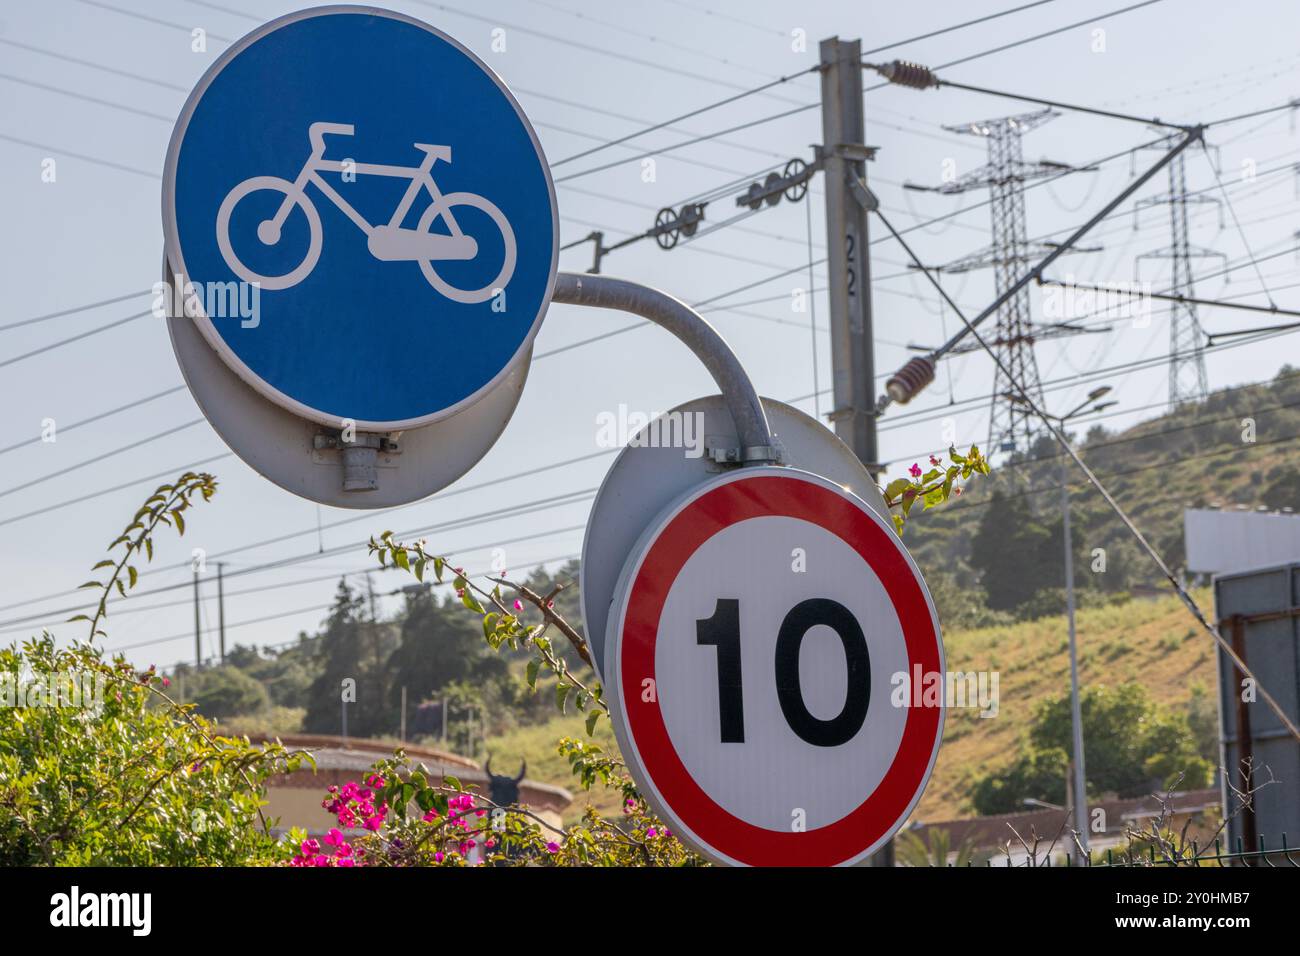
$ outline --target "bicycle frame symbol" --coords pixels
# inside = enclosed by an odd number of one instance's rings
[[[326,161],[324,135],[354,135],[354,125],[314,121],[307,132],[313,149],[294,182],[273,176],[254,176],[238,184],[226,195],[217,213],[216,228],[218,245],[225,262],[239,278],[271,291],[291,288],[309,275],[320,258],[323,240],[321,217],[305,189],[310,182],[367,235],[367,249],[380,261],[415,261],[432,288],[453,301],[470,304],[486,301],[509,282],[516,264],[516,242],[510,223],[495,204],[472,192],[441,193],[430,172],[439,159],[451,163],[451,147],[416,143],[414,147],[426,154],[418,167]],[[310,228],[307,256],[292,270],[277,276],[260,275],[245,265],[235,254],[230,236],[230,221],[235,206],[248,195],[261,191],[277,192],[285,196],[273,217],[258,224],[255,234],[264,245],[273,246],[281,240],[283,226],[295,207],[302,209]],[[504,240],[504,262],[498,275],[481,289],[456,288],[437,273],[434,262],[474,260],[479,252],[478,242],[461,229],[453,213],[454,206],[479,209],[492,220]],[[321,172],[344,172],[409,179],[410,183],[388,223],[376,226],[367,221],[322,177]],[[423,187],[433,200],[413,229],[400,226]],[[436,219],[443,219],[447,234],[429,231]]]

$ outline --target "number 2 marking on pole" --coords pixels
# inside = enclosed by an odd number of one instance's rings
[[[801,739],[818,747],[837,747],[851,740],[864,725],[870,702],[870,658],[867,641],[855,616],[843,605],[830,599],[816,598],[800,602],[784,618],[777,637],[774,673],[779,702],[787,724]],[[739,600],[718,598],[712,617],[696,621],[698,645],[716,646],[721,743],[745,743]],[[848,676],[845,699],[841,712],[829,721],[818,718],[807,709],[800,679],[799,656],[807,632],[820,624],[834,629],[843,646]]]

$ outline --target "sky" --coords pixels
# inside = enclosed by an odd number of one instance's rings
[[[161,667],[195,656],[188,556],[198,546],[209,555],[201,602],[204,657],[215,653],[217,611],[212,562],[224,561],[228,644],[279,645],[319,626],[342,573],[364,588],[369,534],[430,528],[430,544],[477,571],[500,549],[513,574],[577,556],[591,499],[613,455],[535,472],[539,467],[599,452],[600,421],[620,408],[653,413],[715,391],[703,367],[667,333],[649,326],[584,343],[635,321],[611,312],[554,305],[543,323],[522,403],[500,439],[479,465],[441,494],[385,514],[321,507],[280,490],[233,456],[185,391],[163,322],[148,315],[75,339],[148,309],[162,260],[161,173],[171,128],[188,92],[228,43],[299,4],[268,0],[44,0],[0,5],[0,278],[0,641],[51,629],[66,639],[85,626],[61,623],[92,593],[75,591],[152,487],[196,462],[219,476],[219,494],[192,514],[184,542],[165,534],[135,596],[112,613],[105,646]],[[388,5],[457,37],[505,80],[527,113],[555,170],[562,243],[603,229],[607,243],[649,229],[657,211],[811,154],[821,135],[815,62],[822,37],[861,38],[865,51],[1019,5],[1013,1],[938,0],[924,5],[871,2],[653,2],[396,0]],[[1165,0],[940,71],[958,82],[1177,122],[1209,122],[1300,98],[1299,9],[1287,0]],[[761,393],[822,416],[830,406],[823,191],[817,178],[804,202],[784,202],[666,252],[645,241],[610,254],[603,271],[659,287],[701,308],[735,350]],[[1223,255],[1195,259],[1199,295],[1298,308],[1296,110],[1284,110],[1209,128],[1210,149],[1187,152],[1188,190],[1228,201],[1191,206],[1193,246]],[[985,162],[985,140],[944,129],[1037,107],[967,91],[885,88],[865,94],[867,142],[880,148],[867,179],[898,228],[964,210],[907,236],[927,263],[952,262],[989,242],[986,192],[947,195],[903,189],[903,183],[935,185]],[[1069,409],[1100,383],[1115,387],[1105,426],[1121,428],[1165,411],[1169,323],[1158,306],[1148,324],[1119,320],[1100,332],[1039,342],[1035,353],[1051,410]],[[1157,158],[1152,130],[1141,124],[1067,111],[1025,135],[1024,156],[1083,166],[1114,154],[1115,159],[1027,193],[1028,234],[1060,239]],[[935,384],[908,406],[880,419],[880,453],[892,476],[954,436],[959,446],[986,440],[992,361],[976,352],[943,361]],[[959,324],[873,221],[871,255],[877,372],[887,374],[909,358],[908,344],[937,345]],[[1130,5],[1121,0],[1058,0],[988,22],[882,52],[935,67]],[[1127,204],[1082,243],[1097,250],[1063,258],[1054,274],[1089,282],[1132,282],[1140,255],[1169,245],[1168,208]],[[1294,358],[1295,338],[1286,336],[1206,352],[1211,389],[1265,379]],[[788,81],[580,159],[573,155],[784,76]],[[972,315],[993,297],[991,274],[945,275],[945,288]],[[1272,323],[1246,312],[1204,308],[1200,322],[1211,333]],[[372,575],[381,610],[396,610],[403,579]],[[560,269],[588,268],[590,244],[561,252]],[[1168,260],[1146,258],[1138,275],[1160,289]],[[817,328],[793,303],[808,286],[810,258]],[[710,206],[711,223],[733,215],[731,193]],[[1157,198],[1168,186],[1160,175],[1135,198]],[[39,440],[46,418],[57,423],[56,442]],[[193,50],[193,30],[204,30],[207,49]],[[1041,290],[1033,292],[1034,317],[1045,314]],[[645,156],[655,158],[653,182],[643,175]],[[674,150],[673,144],[744,126]]]

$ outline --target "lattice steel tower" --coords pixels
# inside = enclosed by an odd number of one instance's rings
[[[1171,245],[1138,256],[1135,265],[1140,277],[1140,261],[1147,258],[1165,258],[1170,260],[1169,294],[1190,297],[1195,295],[1191,264],[1194,258],[1226,258],[1223,253],[1192,245],[1189,240],[1188,207],[1190,203],[1220,203],[1216,198],[1203,195],[1188,197],[1184,154],[1179,153],[1169,165],[1169,194],[1145,200],[1135,205],[1135,216],[1141,208],[1156,205],[1168,205],[1170,210]],[[1173,303],[1170,309],[1169,401],[1172,408],[1185,402],[1203,400],[1209,393],[1203,352],[1204,334],[1200,325],[1196,306],[1191,303]],[[1222,209],[1220,205],[1220,225],[1222,229]]]
[[[1076,170],[1071,166],[1050,162],[1025,162],[1022,149],[1023,134],[1060,115],[1050,109],[944,128],[954,132],[987,138],[988,163],[932,190],[944,193],[956,193],[987,187],[991,194],[992,246],[941,268],[945,273],[992,266],[998,295],[1011,288],[1036,260],[1049,253],[1051,245],[1028,242],[1024,194],[1025,182]],[[1011,376],[1022,386],[1029,397],[1038,403],[1043,395],[1033,346],[1035,338],[1028,287],[1011,297],[998,311],[996,331],[991,342]],[[1028,450],[1034,423],[1007,396],[1013,387],[999,368],[994,374],[988,450]]]

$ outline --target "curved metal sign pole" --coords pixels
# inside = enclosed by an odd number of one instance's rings
[[[662,291],[634,282],[606,276],[560,272],[557,276],[552,302],[620,310],[643,317],[674,334],[701,360],[718,386],[735,423],[741,446],[730,463],[741,464],[780,463],[781,456],[757,392],[735,353],[717,331],[691,307]]]

